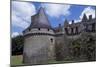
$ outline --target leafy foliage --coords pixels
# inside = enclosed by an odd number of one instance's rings
[[[82,61],[80,60],[85,61],[94,61],[96,58],[96,41],[95,37],[96,39],[95,35],[91,35],[90,33],[88,34],[89,33],[84,34],[86,33],[82,34],[81,34],[79,38],[71,39],[67,39],[67,36],[65,39],[65,44],[56,45],[56,58],[57,56],[56,60],[60,60],[60,61],[64,60],[75,61]]]
[[[18,35],[20,36],[17,36],[11,39],[12,40],[11,43],[12,55],[21,55],[23,52],[23,48],[24,40],[22,39],[24,39],[22,35]]]
[[[79,58],[89,61],[95,60],[96,47],[95,38],[95,37],[91,35],[86,34],[84,35],[83,35],[79,38],[73,41],[72,42],[72,54],[74,55],[72,55],[74,58],[75,60],[76,58],[81,59]]]

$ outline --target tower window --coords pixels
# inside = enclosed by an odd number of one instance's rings
[[[76,27],[76,34],[78,34],[78,27]]]
[[[30,31],[31,31],[30,27],[29,30]]]
[[[93,23],[92,26],[92,31],[95,31],[95,23]]]
[[[53,41],[52,37],[51,39],[50,39],[52,43]]]
[[[68,29],[66,27],[65,30],[66,34],[68,34]]]
[[[49,32],[49,29],[48,30]]]
[[[40,30],[40,28],[37,29]]]
[[[73,28],[71,28],[71,34],[73,34]]]

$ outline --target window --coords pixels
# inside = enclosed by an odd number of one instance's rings
[[[48,30],[49,32],[49,29]]]
[[[53,41],[52,37],[51,39],[50,39],[52,43]]]
[[[76,34],[78,34],[78,27],[76,27]]]
[[[68,34],[68,29],[66,27],[65,30],[66,34]]]
[[[73,34],[73,28],[71,28],[71,34]]]
[[[86,29],[85,29],[87,33],[88,31],[88,25],[86,25]]]
[[[92,26],[92,31],[95,32],[95,23],[93,23]]]
[[[40,30],[40,28],[37,29]]]

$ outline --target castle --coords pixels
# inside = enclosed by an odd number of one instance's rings
[[[79,38],[81,34],[87,32],[91,33],[92,31],[93,35],[95,35],[96,27],[95,28],[96,24],[96,18],[92,18],[92,15],[88,16],[90,17],[88,19],[87,17],[84,13],[84,15],[81,21],[76,23],[75,24],[73,19],[71,24],[69,24],[69,23],[66,19],[63,26],[59,24],[59,27],[53,28],[52,28],[48,19],[44,10],[44,8],[40,8],[37,14],[36,14],[32,16],[31,17],[31,23],[29,27],[23,31],[24,39],[24,45],[23,58],[23,62],[27,64],[42,64],[47,63],[48,60],[54,60],[56,58],[55,53],[55,48],[56,44],[58,44],[63,45],[68,43],[67,39],[66,42],[64,38],[71,39],[75,39]],[[68,51],[70,50],[66,49],[66,55],[68,55]],[[68,48],[68,47],[69,46],[65,47]]]

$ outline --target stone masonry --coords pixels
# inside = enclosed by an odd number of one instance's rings
[[[40,8],[36,15],[31,16],[31,23],[29,27],[23,31],[24,39],[24,44],[23,59],[23,63],[28,64],[44,64],[49,62],[47,61],[50,61],[55,60],[56,56],[55,55],[55,44],[62,44],[62,45],[68,42],[66,41],[65,43],[64,38],[65,37],[69,39],[73,38],[75,39],[79,37],[81,33],[88,32],[90,32],[95,33],[96,29],[96,18],[92,18],[92,15],[88,16],[90,17],[88,19],[87,17],[84,13],[83,19],[80,22],[74,23],[74,21],[73,19],[71,24],[69,24],[69,23],[66,18],[66,21],[65,19],[64,25],[63,27],[60,23],[59,26],[60,27],[52,28],[48,19],[45,12],[44,8]],[[67,54],[69,50],[66,50],[66,55],[69,55]]]

